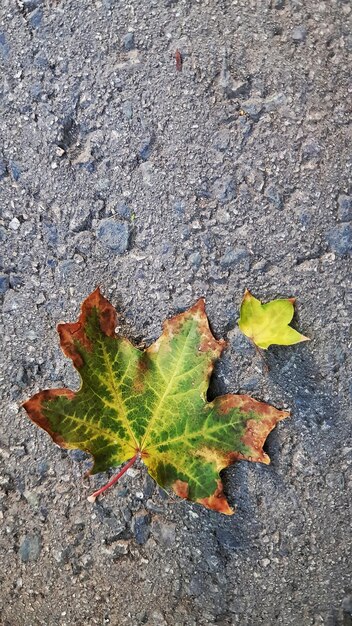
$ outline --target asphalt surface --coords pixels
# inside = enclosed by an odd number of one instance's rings
[[[0,430],[0,626],[169,626],[274,626],[350,626],[352,622],[351,461],[351,302],[352,190],[350,174],[352,7],[349,0],[159,0],[123,2],[116,0],[2,0],[0,10],[0,255],[2,408]],[[266,448],[272,459],[270,467],[241,461],[227,471],[224,478],[231,503],[237,503],[237,515],[228,518],[161,493],[142,467],[130,470],[117,486],[92,506],[85,496],[108,479],[106,474],[87,481],[82,478],[90,462],[83,453],[62,451],[28,421],[20,403],[42,388],[78,385],[76,375],[57,345],[56,322],[76,320],[80,303],[98,284],[124,316],[123,332],[136,341],[148,344],[159,336],[162,321],[204,296],[214,334],[230,342],[211,383],[210,397],[223,392],[244,392],[293,412],[270,436]],[[263,301],[282,296],[297,296],[296,327],[312,340],[291,348],[272,348],[267,353],[268,372],[237,326],[239,305],[246,286]]]

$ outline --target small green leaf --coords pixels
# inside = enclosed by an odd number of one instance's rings
[[[260,348],[267,349],[271,344],[286,345],[292,345],[310,339],[289,326],[294,314],[294,298],[284,299],[279,299],[263,304],[257,299],[246,289],[242,302],[240,313],[239,327],[242,332],[253,341],[254,344]]]
[[[209,403],[206,398],[209,380],[215,362],[225,348],[225,342],[214,338],[209,327],[202,298],[187,311],[166,321],[160,338],[144,351],[138,350],[128,339],[115,335],[117,312],[97,289],[84,301],[78,322],[58,325],[62,350],[72,360],[81,377],[81,388],[76,392],[66,389],[42,390],[23,404],[30,418],[50,434],[55,443],[65,448],[78,448],[89,452],[94,460],[91,473],[100,472],[139,457],[144,462],[153,478],[163,487],[171,487],[178,495],[198,502],[209,508],[228,514],[233,512],[224,496],[219,471],[240,459],[269,463],[270,459],[262,449],[266,438],[278,421],[284,419],[289,414],[244,395],[224,395]]]

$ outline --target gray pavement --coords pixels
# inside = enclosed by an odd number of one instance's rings
[[[0,429],[0,626],[207,626],[352,626],[351,474],[351,256],[352,246],[351,123],[351,2],[347,0],[131,0],[2,0],[0,8],[0,253],[2,409]],[[205,296],[213,332],[230,344],[217,368],[209,393],[245,392],[293,412],[268,438],[271,466],[240,462],[223,476],[231,503],[237,502],[237,515],[228,518],[163,494],[141,468],[131,470],[112,491],[91,506],[85,497],[108,478],[101,474],[88,483],[82,477],[90,462],[83,453],[62,451],[30,423],[20,405],[28,396],[42,388],[78,385],[76,375],[57,345],[56,322],[76,320],[80,303],[98,284],[124,316],[122,331],[138,342],[149,343],[159,336],[162,320]],[[260,299],[297,296],[296,326],[313,341],[290,348],[270,348],[268,373],[237,327],[239,304],[246,286]],[[182,72],[176,68],[175,50],[181,52]]]

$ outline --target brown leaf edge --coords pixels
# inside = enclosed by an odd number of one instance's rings
[[[102,331],[107,335],[111,337],[115,335],[115,330],[117,323],[117,313],[115,309],[105,297],[101,293],[98,287],[84,300],[81,306],[81,311],[78,320],[72,323],[61,323],[56,326],[60,337],[60,346],[65,355],[71,359],[75,367],[79,370],[82,365],[82,358],[76,349],[75,342],[79,340],[88,350],[92,347],[86,334],[85,329],[87,318],[94,308],[98,313],[100,326]],[[57,433],[53,431],[48,420],[44,414],[43,405],[58,396],[62,395],[71,399],[75,396],[75,392],[66,388],[61,388],[57,389],[49,389],[41,391],[33,396],[22,404],[30,419],[39,427],[46,431],[51,437],[56,444],[63,448],[70,448],[69,444]]]
[[[226,340],[222,339],[217,340],[213,335],[210,327],[208,318],[205,309],[205,298],[200,298],[194,305],[183,312],[169,318],[164,321],[162,325],[162,333],[159,338],[145,350],[150,353],[158,352],[160,346],[166,339],[170,339],[178,333],[180,327],[188,317],[198,322],[198,330],[201,337],[201,342],[199,348],[199,352],[205,352],[212,351],[213,353],[210,366],[211,372],[215,362],[220,356],[222,352],[227,346]]]
[[[225,415],[231,409],[238,408],[247,413],[258,413],[263,416],[260,420],[250,418],[247,422],[245,432],[240,440],[247,448],[249,453],[245,454],[236,451],[222,454],[218,451],[203,449],[199,453],[202,457],[216,463],[219,472],[239,461],[244,460],[252,462],[270,463],[270,457],[263,451],[263,446],[270,432],[274,429],[278,422],[290,416],[290,412],[277,409],[272,406],[254,399],[247,395],[226,394],[215,399],[212,404],[216,406],[219,412]],[[219,476],[217,488],[211,496],[196,501],[207,508],[231,516],[235,511],[229,504],[223,490],[223,483]],[[179,497],[188,498],[188,483],[178,480],[172,486],[174,491]]]
[[[45,416],[43,410],[43,405],[58,396],[65,396],[71,399],[75,396],[75,392],[66,388],[59,388],[57,389],[49,389],[41,391],[33,396],[22,404],[27,413],[29,418],[39,427],[46,431],[51,437],[54,442],[55,443],[62,448],[70,448],[70,447],[60,434],[53,431],[49,422]]]
[[[82,365],[82,359],[75,346],[75,342],[78,341],[90,351],[91,345],[85,331],[87,318],[94,308],[98,313],[100,326],[103,333],[110,337],[115,336],[115,330],[117,323],[117,311],[113,306],[101,293],[98,287],[84,300],[81,306],[81,311],[77,322],[69,323],[62,323],[58,324],[57,328],[60,338],[60,344],[63,351],[66,356],[72,359],[74,365],[78,370]]]

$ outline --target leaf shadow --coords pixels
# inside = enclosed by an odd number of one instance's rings
[[[228,393],[224,380],[224,374],[228,373],[230,365],[227,361],[227,359],[220,359],[215,363],[213,371],[209,381],[209,384],[207,392],[207,401],[211,402],[217,397]]]
[[[266,358],[268,369],[266,376],[269,395],[271,390],[276,398],[279,392],[281,401],[289,406],[292,414],[297,419],[304,422],[306,426],[312,425],[319,426],[332,423],[339,418],[340,410],[337,393],[332,384],[324,374],[315,359],[309,346],[305,345],[299,345],[291,348],[292,354],[288,357],[286,349],[274,346],[267,354]]]
[[[262,383],[258,389],[259,395],[253,392],[253,396],[260,398],[264,391],[269,403],[279,407],[288,406],[291,412],[290,428],[297,432],[303,429],[312,435],[302,444],[312,450],[323,432],[336,424],[340,420],[341,410],[337,392],[327,374],[313,355],[311,344],[300,344],[290,348],[274,346],[264,354],[268,369],[262,368]],[[290,497],[291,487],[286,483],[278,469],[284,460],[282,456],[282,436],[278,427],[269,434],[263,448],[271,458],[271,464],[267,466],[246,461],[238,462],[226,469],[221,474],[225,492],[231,505],[237,506],[234,518],[222,520],[219,529],[221,543],[242,551],[250,551],[260,526],[260,516],[263,511],[259,507],[262,496],[253,487],[253,480],[258,479],[258,472],[263,482],[263,490],[265,500],[274,498],[276,493]],[[209,401],[228,391],[223,375],[225,370],[228,377],[232,376],[225,363],[218,362],[210,382],[208,394]],[[328,435],[333,447],[334,433]],[[339,437],[339,429],[334,428],[335,434]],[[253,352],[252,359],[259,359]]]

